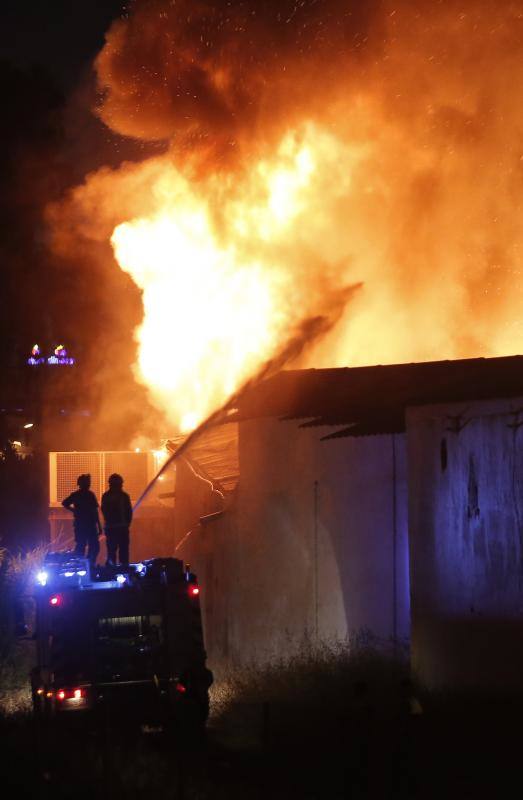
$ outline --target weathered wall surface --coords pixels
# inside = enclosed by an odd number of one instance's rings
[[[407,415],[412,622],[412,657],[414,669],[426,684],[434,686],[509,688],[520,684],[523,671],[523,588],[522,584],[523,454],[523,399],[425,407],[409,410]]]
[[[193,564],[201,580],[207,647],[213,669],[290,654],[308,640],[338,640],[364,628],[381,638],[406,638],[410,631],[405,437],[389,435],[319,441],[331,428],[299,428],[298,423],[265,419],[243,422],[240,426],[240,478],[233,502],[224,514],[197,527],[176,553]],[[180,466],[177,479],[177,515],[186,520],[189,505],[193,518],[202,486],[194,487],[194,476]],[[184,535],[177,523],[177,541]]]

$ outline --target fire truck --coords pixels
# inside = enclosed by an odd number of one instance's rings
[[[201,624],[200,591],[196,577],[180,560],[173,558],[158,558],[122,567],[90,567],[88,561],[68,553],[53,553],[48,555],[38,576],[35,594],[36,640],[36,665],[31,674],[34,713],[40,718],[55,719],[73,715],[86,719],[104,715],[137,721],[143,725],[183,725],[204,726],[209,710],[209,690],[213,674],[207,669]]]

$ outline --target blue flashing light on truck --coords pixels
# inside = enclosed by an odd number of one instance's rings
[[[146,724],[204,726],[209,710],[209,690],[213,674],[207,669],[202,630],[199,589],[195,575],[176,558],[159,558],[123,567],[90,567],[86,559],[77,558],[72,553],[51,553],[38,574],[35,593],[36,613],[36,665],[31,674],[33,707],[37,717],[56,719],[72,713],[89,717],[101,711]]]

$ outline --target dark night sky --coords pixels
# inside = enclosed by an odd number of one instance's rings
[[[112,20],[120,15],[125,4],[122,0],[52,0],[48,3],[37,0],[22,3],[18,0],[3,0],[1,5],[0,20],[3,35],[0,44],[0,57],[22,67],[44,65],[65,88],[73,86],[78,77],[103,45],[104,35]]]
[[[42,245],[46,238],[44,215],[47,204],[57,200],[71,187],[80,182],[88,171],[111,161],[111,152],[115,150],[114,138],[90,111],[95,99],[94,76],[89,66],[103,45],[105,33],[112,21],[122,13],[123,0],[86,0],[20,3],[15,0],[4,0],[1,7],[0,23],[3,34],[0,50],[0,93],[4,110],[0,141],[0,175],[3,191],[0,200],[0,302],[3,312],[0,318],[0,362],[18,364],[31,339],[72,337],[66,326],[68,306],[79,321],[84,317],[86,291],[74,274],[75,265],[57,273],[58,265]],[[81,335],[76,346],[82,346]]]
[[[134,359],[133,327],[140,321],[140,296],[128,278],[115,267],[111,269],[109,248],[98,262],[80,248],[68,260],[58,258],[51,248],[46,213],[51,204],[58,202],[91,171],[104,165],[117,166],[124,159],[139,160],[146,154],[141,145],[112,133],[91,111],[96,102],[95,75],[90,66],[104,43],[104,34],[125,7],[123,0],[54,0],[50,2],[3,0],[0,9],[0,96],[4,115],[0,129],[0,350],[0,407],[10,408],[28,403],[26,359],[35,341],[47,350],[63,341],[80,365],[75,373],[75,400],[99,414],[100,403],[106,403],[108,381],[134,398],[142,395],[133,381],[130,365]],[[124,431],[119,432],[110,420],[109,434],[115,434],[111,446],[119,446],[133,434],[133,421],[129,412]],[[56,380],[40,405],[61,405],[61,381]]]

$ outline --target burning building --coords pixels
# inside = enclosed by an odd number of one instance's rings
[[[176,515],[177,552],[196,566],[205,588],[203,596],[209,654],[214,666],[224,668],[292,653],[306,642],[335,642],[364,630],[380,640],[399,644],[411,638],[413,668],[423,682],[432,686],[482,686],[508,688],[520,684],[523,651],[519,644],[521,628],[521,503],[523,475],[518,433],[522,421],[523,357],[511,357],[345,369],[286,371],[248,391],[241,400],[234,421],[207,433],[178,462]]]
[[[493,570],[503,585],[512,545],[505,536],[490,550],[480,529],[484,511],[477,447],[491,453],[487,428],[473,418],[462,428],[463,407],[497,400],[500,419],[517,411],[519,361],[494,359],[523,351],[521,316],[521,86],[513,79],[520,69],[523,16],[515,2],[436,3],[245,1],[215,2],[137,0],[110,29],[95,65],[100,96],[95,112],[113,133],[141,142],[153,156],[97,170],[48,211],[55,254],[76,265],[80,252],[101,285],[118,265],[129,280],[113,292],[124,310],[143,303],[141,323],[122,311],[121,340],[136,339],[135,378],[174,433],[193,431],[264,370],[267,363],[294,368],[247,392],[226,426],[209,430],[178,468],[175,511],[179,553],[199,561],[198,572],[207,578],[207,637],[215,659],[229,665],[242,657],[260,658],[304,639],[338,638],[363,627],[398,642],[412,631],[414,661],[429,683],[453,678],[440,624],[444,608],[454,620],[493,612],[489,600]],[[441,516],[440,500],[464,508],[449,486],[466,487],[467,513],[458,536],[464,551],[453,551],[451,525],[439,526],[428,551],[425,537]],[[452,580],[442,567],[447,552],[470,568],[485,589],[480,602],[458,569]],[[443,402],[449,431],[424,432],[426,408]],[[108,380],[103,398],[121,420],[122,396]],[[501,618],[516,616],[516,589],[499,600]],[[423,482],[435,451],[434,492]],[[416,437],[427,437],[427,459]]]

